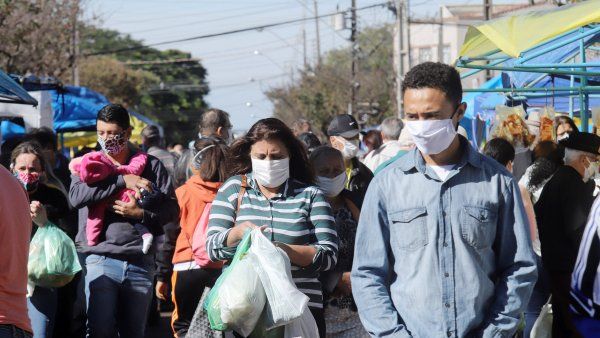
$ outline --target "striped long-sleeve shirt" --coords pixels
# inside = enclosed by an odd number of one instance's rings
[[[322,308],[323,304],[322,287],[318,279],[320,271],[324,271],[334,268],[337,260],[338,238],[330,206],[321,191],[316,188],[291,179],[286,182],[279,193],[270,199],[265,198],[250,174],[248,174],[248,185],[236,217],[237,200],[241,185],[241,176],[235,176],[226,181],[220,189],[212,205],[207,234],[207,251],[210,259],[214,261],[231,259],[234,255],[236,248],[226,246],[227,237],[231,228],[236,224],[249,221],[258,226],[268,225],[270,231],[265,234],[271,241],[294,245],[312,245],[318,250],[311,265],[303,268],[292,264],[292,276],[298,289],[309,297],[309,307]]]
[[[594,318],[600,320],[600,197],[597,197],[594,203],[585,228],[583,237],[581,241],[574,271],[572,275],[571,294],[571,310],[582,316]]]

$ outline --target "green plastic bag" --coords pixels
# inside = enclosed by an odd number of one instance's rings
[[[224,281],[232,269],[246,254],[251,244],[250,231],[246,231],[242,240],[238,245],[233,259],[230,265],[226,268],[218,279],[208,295],[204,304],[204,305],[212,330],[225,331],[230,330],[221,318],[221,309],[219,299],[219,290]]]
[[[60,229],[52,223],[48,223],[46,226],[38,228],[30,244],[28,263],[28,275],[30,282],[37,286],[46,287],[60,287],[65,285],[71,281],[76,273],[82,270],[79,262],[75,246],[72,240]]]

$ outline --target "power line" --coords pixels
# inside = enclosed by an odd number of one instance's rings
[[[85,54],[86,57],[89,56],[112,54],[143,49],[145,48],[158,46],[175,43],[191,41],[215,37],[223,36],[245,32],[264,29],[306,21],[315,19],[314,17],[312,18],[303,18],[290,20],[274,23],[250,27],[232,30],[223,32],[208,34],[186,38],[166,41],[145,45],[119,49]],[[388,3],[379,3],[355,9],[357,10],[363,10],[386,5]],[[338,12],[319,15],[317,19],[334,16]]]

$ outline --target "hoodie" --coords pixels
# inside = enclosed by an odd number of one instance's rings
[[[206,204],[213,201],[222,183],[220,182],[208,182],[201,179],[198,175],[194,175],[182,186],[176,190],[176,194],[180,209],[180,226],[181,230],[177,238],[174,255],[172,261],[173,264],[192,261],[193,257],[191,246],[191,241],[196,226],[202,214]]]

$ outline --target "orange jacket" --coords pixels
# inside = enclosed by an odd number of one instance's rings
[[[176,194],[180,209],[180,223],[181,231],[177,239],[174,256],[172,260],[173,264],[192,261],[194,259],[192,254],[191,243],[194,231],[197,224],[207,203],[213,201],[222,182],[207,182],[202,180],[199,175],[195,175],[182,186],[176,190]]]

